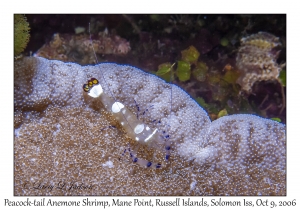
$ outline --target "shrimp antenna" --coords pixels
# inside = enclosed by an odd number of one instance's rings
[[[169,126],[168,131],[168,133],[166,143],[167,141],[165,148],[167,152],[166,156],[166,160],[168,160],[170,156],[170,138],[171,134],[170,136],[171,125],[170,125],[172,121],[172,97],[173,93],[172,88],[172,81],[174,77],[173,76],[173,70],[172,72],[173,67],[176,63],[177,62],[173,63],[171,67],[170,68],[170,86],[171,88],[170,93],[171,91],[170,96],[170,110],[169,123],[170,121],[168,128]]]
[[[92,38],[90,30],[90,21],[89,23],[89,33],[90,41],[92,45],[93,54],[94,54],[96,62],[97,65],[98,61],[94,48],[94,46],[92,40]],[[106,80],[102,71],[100,71],[101,77],[102,77],[104,82],[107,87],[108,87],[108,84]],[[109,93],[114,100],[116,102],[118,101],[116,99],[109,88],[107,88]],[[123,117],[128,124],[129,126],[132,130],[132,131],[134,130],[130,124],[127,120],[124,114],[122,112]],[[115,103],[120,111],[122,107],[120,107],[119,103]]]

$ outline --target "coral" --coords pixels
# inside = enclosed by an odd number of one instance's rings
[[[17,15],[14,15],[14,55],[17,56],[22,52],[23,52],[26,47],[29,40],[30,35],[29,32],[30,28],[26,18],[25,16],[19,14],[15,14]]]
[[[93,37],[92,41],[90,40],[90,36],[86,34],[77,35],[61,34],[58,33],[54,34],[52,40],[47,44],[46,44],[35,53],[35,56],[43,57],[45,58],[64,61],[69,61],[78,63],[83,64],[92,64],[97,62],[95,60],[94,49],[96,54],[103,54],[126,55],[130,50],[130,43],[124,39],[116,35],[108,34],[107,30],[103,32],[100,32],[97,37]]]
[[[15,178],[14,195],[282,195],[286,195],[285,164],[285,125],[277,122],[250,115],[235,115],[223,117],[213,122],[209,120],[207,113],[181,89],[174,85],[170,85],[157,77],[143,72],[133,67],[107,63],[94,66],[80,66],[76,64],[49,60],[37,57],[22,58],[15,62],[14,100],[15,110],[15,156],[14,160]],[[141,111],[150,110],[140,118],[151,126],[169,134],[171,143],[171,160],[160,170],[142,168],[132,162],[128,155],[120,155],[129,144],[136,149],[134,141],[128,138],[118,124],[96,99],[89,98],[81,87],[91,77],[97,78],[106,93],[114,94],[115,99],[126,105],[133,113],[137,113],[136,101]],[[139,157],[157,162],[164,161],[164,148],[150,149],[141,145],[138,150]],[[73,181],[73,186],[83,186],[77,189],[70,188]],[[170,114],[171,96],[172,86],[172,111]],[[58,188],[63,183],[67,183],[64,187]]]
[[[241,39],[241,45],[238,50],[238,53],[236,59],[236,65],[241,73],[241,74],[237,81],[241,86],[243,90],[247,92],[252,92],[251,88],[255,82],[259,81],[276,80],[278,78],[281,68],[276,61],[280,51],[278,49],[281,45],[278,38],[271,34],[264,32],[260,32]]]

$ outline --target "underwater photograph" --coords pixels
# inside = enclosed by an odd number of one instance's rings
[[[201,196],[286,196],[286,14],[14,14],[14,196]]]

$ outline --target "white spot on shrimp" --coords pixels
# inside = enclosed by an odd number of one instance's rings
[[[99,84],[94,86],[93,86],[88,93],[88,95],[89,95],[94,98],[96,98],[100,96],[103,92],[102,86]]]
[[[134,133],[137,134],[141,133],[144,129],[144,124],[138,124],[134,129]]]
[[[123,104],[119,102],[115,102],[112,106],[112,112],[115,113],[121,112],[120,111],[121,109],[125,107],[124,106]]]
[[[135,141],[139,141],[139,138],[138,137],[134,138],[137,140]]]
[[[146,129],[147,131],[151,129],[147,126]]]

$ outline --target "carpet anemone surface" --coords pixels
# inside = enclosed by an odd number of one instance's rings
[[[286,125],[252,115],[243,114],[227,116],[211,122],[207,114],[188,94],[178,87],[167,83],[155,76],[144,72],[134,67],[109,63],[87,66],[35,57],[26,57],[15,61],[14,96],[14,135],[14,195],[186,195],[286,195]],[[164,146],[150,147],[143,145],[128,137],[120,125],[97,99],[90,98],[81,87],[91,78],[97,78],[106,93],[121,102],[151,128],[157,128],[162,135],[168,134],[171,147],[171,155],[169,161],[165,160],[165,150]],[[150,161],[163,163],[161,169],[144,168],[132,162],[128,153],[122,153],[127,147],[137,151],[137,156]]]

